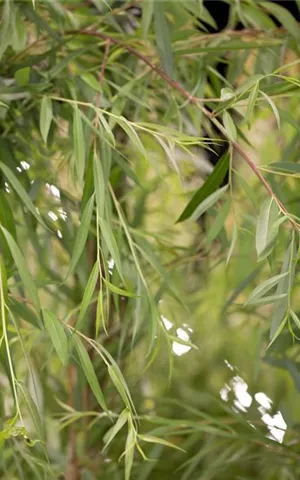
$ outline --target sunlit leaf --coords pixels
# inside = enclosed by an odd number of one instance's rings
[[[278,208],[276,204],[272,198],[266,200],[262,205],[260,211],[257,221],[256,236],[256,249],[258,257],[262,259],[262,255],[267,256],[270,252],[269,248],[276,236],[279,228],[272,228],[278,218]]]
[[[41,104],[40,117],[40,129],[42,137],[45,143],[47,143],[47,139],[53,116],[52,107],[52,103],[51,99],[47,97],[43,97]]]
[[[169,442],[161,438],[155,436],[142,434],[140,434],[139,433],[138,438],[146,442],[159,444],[185,452],[185,450],[172,443]]]
[[[225,111],[223,114],[223,121],[224,127],[227,133],[229,139],[234,142],[237,138],[237,134],[236,127],[232,118],[229,112]]]

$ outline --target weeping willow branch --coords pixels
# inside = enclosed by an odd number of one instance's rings
[[[181,84],[174,80],[164,71],[156,65],[147,57],[136,49],[120,40],[99,31],[89,30],[72,30],[65,32],[68,35],[82,35],[100,38],[105,41],[123,48],[147,65],[170,86],[181,94],[187,100],[198,107],[202,112],[217,128],[248,165],[268,193],[274,200],[277,204],[280,210],[288,219],[294,228],[298,229],[299,225],[290,215],[289,213],[277,196],[270,185],[263,176],[255,164],[240,144],[235,141],[231,141],[225,128],[203,104],[203,100],[190,94]]]

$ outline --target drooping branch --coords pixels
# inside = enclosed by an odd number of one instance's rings
[[[145,64],[149,66],[151,70],[164,80],[167,84],[182,95],[187,100],[198,107],[202,112],[217,128],[248,165],[268,193],[276,202],[282,213],[287,216],[287,217],[294,228],[299,228],[298,224],[290,215],[271,187],[247,153],[239,143],[230,139],[226,130],[222,124],[203,104],[203,100],[189,93],[181,84],[170,77],[167,73],[154,63],[146,56],[131,46],[118,39],[108,35],[100,31],[88,30],[71,30],[64,33],[68,35],[82,35],[100,38],[106,42],[120,46],[139,59]]]

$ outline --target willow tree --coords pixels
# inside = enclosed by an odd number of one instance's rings
[[[270,2],[241,1],[231,3],[227,28],[214,32],[213,4],[208,11],[200,1],[149,1],[113,4],[109,1],[28,1],[6,0],[1,2],[0,151],[1,188],[0,192],[1,416],[1,478],[145,479],[298,479],[300,472],[299,431],[299,349],[300,307],[298,299],[299,215],[299,68],[300,27],[288,9]]]

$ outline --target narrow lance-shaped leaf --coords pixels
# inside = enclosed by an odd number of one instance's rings
[[[220,200],[225,193],[228,187],[227,185],[217,190],[209,196],[201,203],[198,206],[191,216],[190,219],[192,220],[196,220],[208,210],[219,200]]]
[[[106,191],[106,184],[105,184],[103,171],[99,156],[98,156],[96,151],[94,151],[93,158],[93,168],[94,184],[97,208],[100,219],[104,216],[105,199]]]
[[[98,293],[97,303],[96,310],[95,330],[96,334],[96,338],[97,338],[100,331],[101,325],[103,323],[104,330],[106,333],[106,327],[104,319],[103,302],[103,292],[101,288]]]
[[[211,243],[218,235],[224,226],[226,219],[228,215],[231,203],[231,199],[228,199],[219,211],[215,218],[211,227],[208,231],[206,236],[206,240],[207,244]]]
[[[108,431],[103,438],[104,443],[105,441],[105,447],[104,445],[103,451],[108,447],[111,442],[118,433],[121,430],[128,420],[128,414],[129,414],[127,409],[124,409],[121,413],[117,421]]]
[[[283,26],[296,40],[300,41],[300,29],[293,15],[285,8],[272,2],[266,2],[266,0],[263,4],[264,8],[270,12]]]
[[[108,409],[101,389],[91,360],[79,337],[75,334],[73,338],[80,362],[81,365],[87,380],[99,404],[104,411],[109,415]]]
[[[85,140],[83,130],[82,121],[79,108],[76,104],[74,107],[73,122],[73,131],[74,151],[73,155],[74,155],[75,168],[77,173],[77,177],[80,184],[82,184],[84,175],[85,165]]]
[[[77,322],[76,327],[78,329],[80,329],[82,321],[87,310],[90,304],[97,282],[97,281],[99,274],[99,266],[98,261],[96,261],[92,270],[89,277],[84,293],[81,304]]]
[[[160,56],[163,66],[167,74],[172,78],[173,68],[173,61],[172,48],[170,36],[169,27],[165,14],[167,10],[165,3],[163,0],[161,1],[154,1],[154,24],[155,34],[158,52]]]
[[[232,118],[229,112],[225,111],[223,114],[223,121],[224,127],[228,136],[228,137],[232,142],[236,141],[237,136],[237,132],[236,127]]]
[[[109,365],[108,368],[108,372],[111,379],[116,388],[120,395],[124,403],[129,410],[132,410],[130,399],[129,399],[127,394],[126,389],[123,384],[123,380],[119,375],[118,371],[115,367],[114,365]]]
[[[46,229],[47,227],[42,218],[37,212],[37,210],[28,194],[20,182],[9,167],[2,162],[0,162],[0,167],[7,179],[10,184],[20,198],[24,205],[35,217]]]
[[[257,220],[256,237],[256,247],[257,253],[259,258],[265,258],[270,252],[269,248],[276,237],[278,229],[272,229],[272,227],[275,223],[278,218],[278,208],[273,198],[265,200],[261,207],[259,215]]]
[[[40,311],[40,305],[37,288],[28,269],[23,256],[16,242],[12,236],[5,228],[1,227],[14,260],[23,283],[24,287],[26,288],[33,303],[33,304],[38,312]]]
[[[122,267],[120,255],[118,245],[112,230],[107,222],[102,218],[99,219],[100,222],[100,226],[101,232],[107,247],[115,263],[117,269],[121,277],[122,278],[123,278]]]
[[[248,104],[246,114],[244,120],[245,123],[249,122],[249,121],[251,118],[255,105],[258,96],[259,90],[259,82],[257,82],[254,86],[250,93],[248,100]]]
[[[234,250],[238,236],[238,229],[236,223],[235,223],[233,227],[233,229],[231,241],[229,249],[226,260],[226,264],[227,266],[229,262]]]
[[[278,128],[279,130],[280,128],[280,117],[279,112],[276,105],[270,96],[268,96],[265,92],[261,91],[258,93],[262,94],[269,104],[274,114]]]
[[[177,221],[178,222],[184,221],[191,216],[201,202],[202,202],[210,195],[218,189],[224,179],[229,167],[229,155],[227,151],[220,159],[217,164],[213,171],[209,176],[206,181],[194,195],[182,213]]]
[[[125,480],[130,480],[131,473],[133,462],[135,445],[136,443],[136,433],[132,426],[129,425],[128,429],[128,433],[125,446]]]
[[[295,255],[294,234],[285,255],[281,271],[282,277],[277,286],[276,295],[286,294],[286,298],[279,298],[274,304],[271,322],[270,338],[272,342],[273,341],[283,319],[286,315],[287,310],[289,305],[289,297],[291,288],[293,283],[295,268],[295,261],[294,257]],[[283,275],[285,273],[288,275]]]
[[[112,292],[122,296],[131,297],[135,297],[136,295],[136,294],[123,289],[116,286],[103,277],[102,279],[109,290],[113,291]]]
[[[48,331],[54,347],[63,365],[66,365],[68,360],[68,342],[66,334],[63,326],[56,316],[53,312],[49,310],[43,309],[43,315],[45,326]]]
[[[20,382],[17,382],[18,389],[21,391],[23,397],[24,403],[26,406],[30,417],[40,440],[44,439],[44,432],[42,420],[38,409],[36,404],[32,398],[30,394],[25,385]]]
[[[148,1],[142,3],[142,20],[141,25],[143,36],[145,39],[147,38],[152,19],[154,10],[154,0],[148,0]]]
[[[172,443],[169,442],[161,438],[154,436],[146,434],[140,434],[139,433],[138,438],[146,442],[152,443],[159,444],[185,452],[185,450]]]
[[[94,204],[94,195],[92,195],[88,201],[82,215],[81,219],[81,223],[77,231],[74,247],[71,258],[68,276],[73,272],[83,252],[87,239],[89,233],[89,229],[92,217],[93,210]]]
[[[295,175],[300,174],[300,165],[299,163],[291,162],[276,162],[268,165],[267,164],[267,169],[272,171],[282,173],[280,174]]]
[[[138,149],[145,159],[146,157],[147,159],[147,153],[139,137],[131,123],[127,121],[124,117],[120,117],[117,121],[121,127],[127,135],[131,141],[133,145]]]
[[[300,328],[300,320],[297,314],[292,310],[290,310],[290,315],[294,322],[298,328],[299,330]]]
[[[259,299],[275,286],[279,283],[279,281],[287,275],[287,272],[271,277],[262,283],[252,291],[248,298],[247,302],[244,304],[250,304],[254,301],[258,300]]]
[[[276,294],[268,296],[263,296],[265,297],[255,299],[248,303],[247,304],[247,305],[256,306],[260,306],[270,304],[274,304],[275,301],[278,301],[287,297],[287,294],[285,293],[281,294]]]
[[[47,97],[43,97],[41,104],[40,119],[40,129],[42,137],[45,143],[47,143],[48,134],[49,132],[53,116],[52,107],[52,103],[51,99]]]

